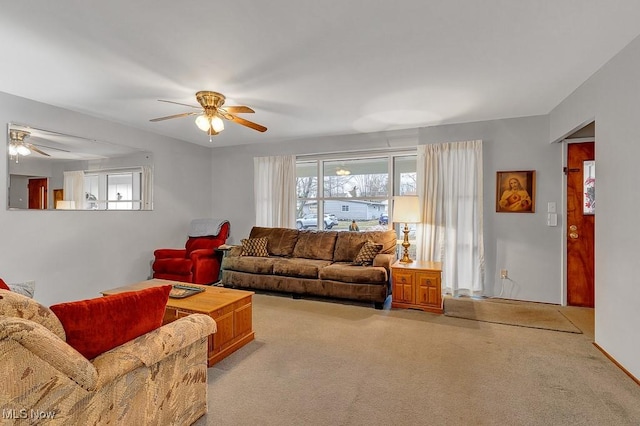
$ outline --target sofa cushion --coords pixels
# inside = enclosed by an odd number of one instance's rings
[[[262,237],[258,238],[241,239],[242,249],[241,256],[247,256],[268,257],[269,254],[267,250],[268,239],[266,237]]]
[[[222,260],[222,269],[257,274],[273,274],[273,265],[276,258],[271,258],[244,256],[228,256]]]
[[[395,254],[396,246],[397,236],[394,230],[388,230],[386,231],[347,232],[339,232],[337,238],[333,258],[334,262],[352,262],[355,258],[366,241],[371,241],[377,244],[383,244],[380,253],[389,254]]]
[[[300,258],[324,260],[333,260],[334,249],[338,233],[337,231],[300,231],[298,237],[293,253],[293,257]]]
[[[299,231],[295,229],[281,228],[253,227],[248,238],[253,238],[266,237],[268,240],[267,249],[270,255],[288,257],[292,257]]]
[[[97,298],[59,304],[49,307],[62,323],[66,334],[67,343],[88,359],[92,359],[98,355],[144,334],[161,326],[171,286],[167,285],[145,289],[139,291],[125,292]]]
[[[386,284],[388,280],[388,275],[386,269],[382,267],[374,267],[356,266],[349,263],[335,263],[323,268],[319,272],[319,278],[323,280],[328,280],[352,283],[375,283]]]
[[[298,258],[291,258],[289,259],[275,259],[273,266],[273,274],[292,277],[311,278],[318,278],[320,269],[330,264],[330,261]]]
[[[382,248],[382,244],[377,244],[371,241],[367,241],[362,247],[357,255],[353,261],[353,264],[356,265],[369,266],[373,264],[373,260]]]

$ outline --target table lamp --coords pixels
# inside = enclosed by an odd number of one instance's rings
[[[408,250],[410,246],[409,239],[409,232],[408,223],[416,223],[420,222],[419,211],[419,202],[417,196],[400,196],[394,198],[393,211],[393,221],[396,223],[404,223],[404,239],[402,243],[404,250],[403,256],[400,260],[401,263],[411,263],[414,261],[409,257]]]
[[[76,210],[75,201],[59,200],[58,200],[55,207],[56,209],[69,210]]]

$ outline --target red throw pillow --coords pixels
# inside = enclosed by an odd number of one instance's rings
[[[172,286],[166,285],[146,289],[138,291],[127,292],[91,299],[57,304],[50,307],[62,324],[66,333],[67,343],[87,358],[91,359],[102,353],[155,329],[162,325],[165,309]]]
[[[9,290],[10,290],[9,286],[0,278],[0,289]]]

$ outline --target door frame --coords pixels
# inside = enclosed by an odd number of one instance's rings
[[[568,270],[567,265],[567,234],[568,230],[567,223],[567,175],[564,171],[568,164],[568,144],[573,143],[596,142],[596,136],[591,137],[573,138],[566,138],[562,139],[562,149],[563,153],[562,168],[561,172],[562,176],[562,204],[561,209],[556,209],[561,215],[562,221],[561,232],[561,261],[562,279],[561,306],[568,306],[568,300],[567,275]],[[594,231],[594,252],[597,242],[597,236]],[[594,275],[594,293],[595,291],[596,283]]]

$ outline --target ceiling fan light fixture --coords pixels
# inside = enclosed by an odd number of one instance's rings
[[[210,127],[210,122],[208,118],[203,114],[201,115],[200,115],[196,118],[195,123],[197,125],[199,129],[205,132],[209,131]]]
[[[11,143],[9,146],[9,155],[12,156],[12,157],[17,155],[18,154],[17,147],[14,143]]]
[[[18,145],[16,148],[17,154],[24,156],[31,154],[31,152],[26,146],[22,145]]]
[[[225,96],[217,92],[207,91],[200,91],[196,93],[196,98],[202,109],[200,112],[191,111],[152,119],[149,121],[156,122],[176,118],[191,116],[196,116],[195,123],[200,130],[207,133],[210,137],[218,134],[225,129],[224,120],[228,120],[240,125],[247,127],[260,132],[268,131],[266,127],[238,116],[235,114],[254,113],[255,111],[249,107],[240,105],[234,106],[224,106]],[[158,101],[188,106],[196,109],[199,107],[166,100],[160,100]]]
[[[224,122],[219,116],[215,115],[211,118],[211,126],[216,133],[218,133],[224,130]]]
[[[195,122],[199,129],[210,134],[216,134],[224,130],[224,124],[222,119],[218,115],[214,115],[202,114],[196,118]]]

